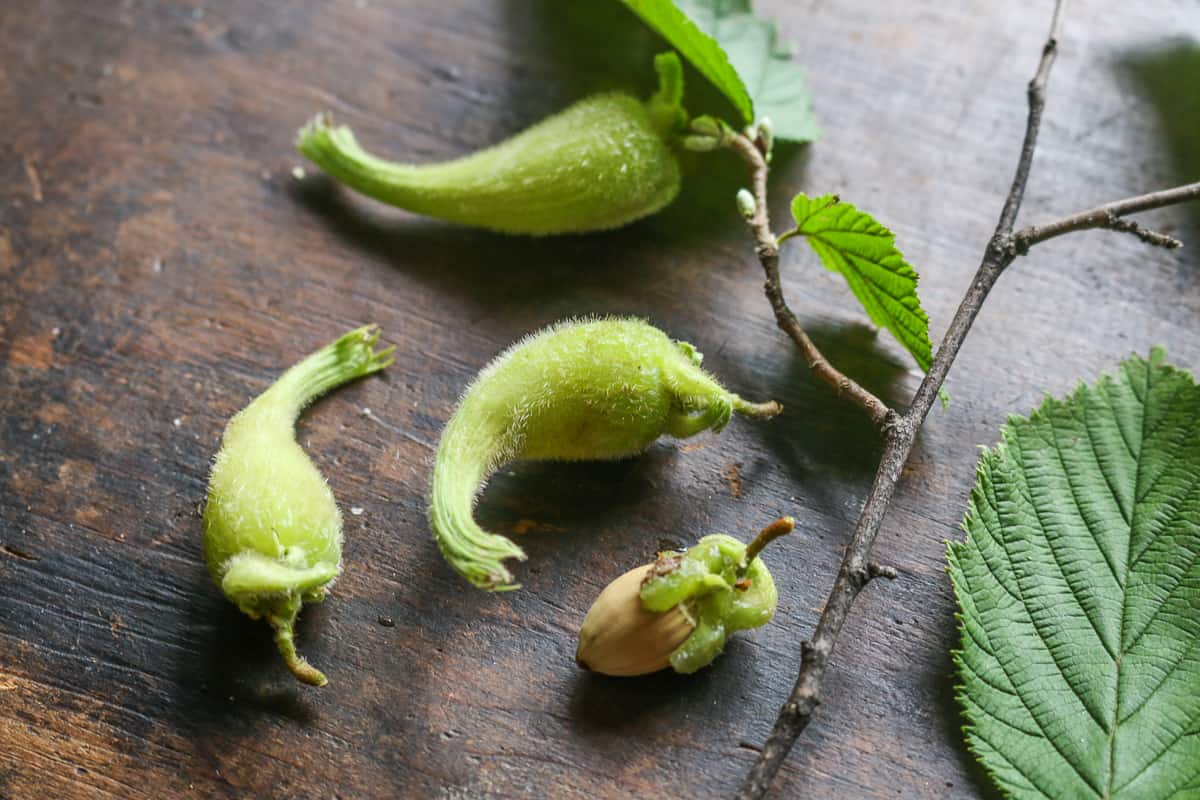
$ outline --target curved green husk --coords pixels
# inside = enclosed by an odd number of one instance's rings
[[[341,516],[327,483],[294,438],[293,424],[303,408],[323,393],[353,379],[379,371],[391,363],[392,348],[376,352],[379,333],[373,325],[350,332],[296,364],[229,422],[213,465],[204,514],[204,554],[209,571],[227,598],[253,619],[264,618],[274,627],[277,645],[288,667],[301,682],[324,686],[327,678],[295,653],[293,626],[303,603],[323,600],[326,588],[341,570]]]
[[[375,157],[361,147],[349,127],[334,125],[329,114],[319,115],[299,131],[296,148],[326,172],[363,194],[416,213],[506,233],[540,235],[599,231],[618,227],[660,210],[674,200],[680,189],[680,168],[671,144],[688,119],[681,105],[682,69],[677,57],[671,52],[656,59],[661,88],[646,104],[620,91],[590,96],[497,145],[468,156],[443,163],[420,165],[396,163]]]
[[[476,586],[490,590],[517,589],[503,560],[526,558],[522,550],[507,538],[482,530],[473,519],[474,501],[491,474],[507,462],[518,459],[563,460],[618,459],[639,453],[663,434],[683,439],[705,430],[721,431],[735,411],[758,417],[774,416],[781,409],[776,403],[752,404],[725,389],[700,367],[701,356],[689,343],[672,341],[666,334],[641,320],[614,318],[584,321],[567,320],[517,342],[487,366],[466,391],[440,439],[432,480],[430,519],[439,547],[449,563]]]
[[[776,609],[777,595],[773,580],[762,559],[757,556],[746,566],[747,545],[723,533],[706,536],[686,552],[661,552],[653,574],[642,586],[640,593],[643,605],[647,610],[662,613],[682,605],[690,619],[695,622],[695,629],[670,655],[672,669],[681,673],[692,673],[707,665],[719,655],[729,634],[736,631],[761,626],[770,621]]]

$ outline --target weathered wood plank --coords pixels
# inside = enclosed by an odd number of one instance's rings
[[[292,179],[291,135],[310,114],[329,107],[376,149],[421,160],[453,156],[495,141],[591,90],[616,85],[648,88],[654,40],[614,4],[379,2],[167,5],[49,1],[6,8],[0,23],[0,439],[0,797],[292,796],[296,797],[721,796],[736,786],[790,686],[799,645],[818,615],[879,451],[867,423],[813,382],[772,324],[731,194],[743,179],[732,159],[701,162],[676,206],[613,235],[542,240],[508,239],[428,222],[360,200],[318,178]],[[1156,216],[1193,245],[1183,256],[1148,250],[1130,238],[1098,233],[1052,242],[1015,268],[993,295],[948,382],[954,404],[930,416],[878,546],[903,577],[866,593],[838,651],[826,709],[781,773],[780,797],[975,797],[987,790],[960,745],[947,652],[956,638],[942,543],[957,532],[979,445],[991,442],[1003,418],[1159,342],[1185,367],[1200,366],[1200,217],[1178,209]],[[1023,88],[1047,20],[999,2],[961,12],[942,3],[796,3],[760,1],[808,63],[824,141],[779,157],[774,190],[781,216],[793,191],[838,191],[892,225],[922,280],[936,340],[973,270],[1011,173],[1023,119]],[[781,399],[786,415],[616,464],[520,465],[492,482],[480,515],[499,531],[528,527],[522,592],[497,598],[472,591],[441,563],[424,521],[428,466],[439,431],[464,384],[500,347],[548,321],[588,313],[638,313],[700,346],[713,370],[742,395]],[[243,618],[211,587],[200,556],[197,506],[224,421],[289,363],[347,327],[376,320],[399,353],[393,369],[322,400],[301,422],[301,436],[347,509],[346,570],[329,602],[304,613],[301,648],[332,680],[319,692],[296,686],[277,662],[266,629]],[[1186,136],[1200,118],[1195,95],[1172,94],[1172,76],[1194,85],[1197,44],[1169,36],[1200,28],[1192,0],[1121,5],[1082,0],[1073,8],[1026,209],[1030,221],[1198,176]],[[575,629],[603,584],[659,547],[714,531],[746,534],[783,512],[797,516],[803,534],[771,555],[782,607],[772,626],[736,639],[715,666],[693,677],[601,680],[573,667]],[[797,247],[783,254],[793,305],[836,363],[890,400],[902,402],[917,382],[901,349],[864,327],[846,287]]]

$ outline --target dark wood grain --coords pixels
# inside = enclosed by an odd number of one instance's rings
[[[429,222],[360,200],[319,178],[292,179],[291,135],[310,114],[329,107],[374,148],[419,160],[453,156],[497,140],[591,90],[619,84],[648,89],[654,39],[613,5],[348,1],[334,4],[30,2],[0,11],[0,435],[0,797],[715,797],[733,793],[791,686],[798,652],[826,595],[879,452],[872,424],[813,380],[777,329],[761,294],[761,275],[731,198],[743,175],[734,159],[698,161],[683,198],[662,215],[609,235],[541,240],[504,238]],[[951,408],[934,412],[919,440],[876,549],[902,576],[866,591],[834,657],[825,708],[780,774],[779,797],[976,797],[988,791],[960,744],[948,653],[956,638],[943,541],[956,536],[979,445],[991,443],[1003,418],[1162,342],[1179,365],[1200,369],[1200,214],[1175,208],[1150,217],[1189,246],[1182,255],[1153,250],[1122,234],[1095,232],[1048,242],[1003,277],[950,376]],[[918,269],[935,340],[964,290],[1003,197],[1023,123],[1024,84],[1044,34],[1044,15],[999,2],[961,12],[942,3],[795,3],[761,2],[808,64],[825,139],[778,157],[773,191],[782,215],[790,192],[837,192],[889,223]],[[522,592],[499,597],[473,591],[441,563],[423,518],[431,449],[465,382],[504,344],[553,319],[587,313],[639,313],[704,350],[707,364],[740,394],[783,401],[786,415],[613,464],[519,465],[492,482],[479,513],[496,530],[526,529]],[[276,658],[267,629],[244,618],[211,587],[199,551],[198,505],[223,423],[289,363],[345,329],[375,320],[399,348],[395,367],[320,401],[300,423],[301,440],[326,474],[347,515],[346,569],[328,603],[304,612],[300,648],[332,681],[321,691],[296,685]],[[1072,7],[1022,222],[1033,222],[1200,176],[1189,136],[1200,118],[1195,92],[1200,14],[1191,0],[1118,5],[1082,0]],[[734,640],[721,660],[697,675],[608,681],[574,667],[575,630],[600,587],[659,547],[717,530],[746,535],[783,513],[795,515],[802,534],[768,554],[782,597],[775,623]],[[831,360],[890,403],[903,403],[918,382],[900,348],[866,328],[845,286],[791,245],[782,254],[793,307]]]

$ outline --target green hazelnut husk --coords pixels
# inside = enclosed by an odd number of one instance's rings
[[[341,569],[342,519],[332,493],[320,472],[296,441],[293,426],[302,409],[319,396],[343,383],[378,371],[390,364],[393,349],[375,350],[380,335],[376,326],[367,326],[345,334],[292,367],[229,422],[213,464],[203,518],[203,550],[210,574],[225,596],[253,619],[264,619],[274,628],[276,644],[289,670],[303,683],[320,686],[327,682],[325,675],[296,653],[293,627],[303,604],[321,601]]]
[[[414,213],[509,234],[540,235],[593,232],[616,228],[661,210],[678,196],[682,182],[676,143],[688,120],[682,105],[682,67],[675,53],[663,53],[654,62],[660,78],[659,91],[645,102],[625,92],[606,92],[589,96],[494,146],[451,161],[427,164],[410,164],[384,160],[362,149],[350,128],[334,124],[329,114],[318,115],[299,131],[296,149],[327,173],[362,194]]]
[[[757,553],[771,540],[792,530],[795,522],[787,516],[767,527],[748,545],[722,533],[706,536],[685,552],[663,551],[655,562],[629,571],[607,586],[593,604],[581,625],[576,660],[585,669],[611,676],[632,676],[649,674],[669,667],[680,673],[692,673],[711,663],[721,653],[728,636],[736,631],[765,625],[773,617],[778,599],[772,577]]]
[[[509,538],[482,529],[472,517],[476,500],[492,474],[509,462],[526,459],[569,461],[625,458],[640,453],[663,435],[684,439],[707,430],[721,431],[735,414],[764,419],[780,412],[777,402],[752,403],[729,391],[700,366],[702,356],[691,344],[674,340],[643,320],[620,318],[563,321],[526,337],[495,358],[466,390],[442,433],[434,461],[430,495],[430,524],[446,562],[475,585],[486,590],[510,590],[518,587],[504,561],[526,557],[521,548]]]

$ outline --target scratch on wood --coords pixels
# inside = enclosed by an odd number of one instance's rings
[[[43,200],[41,181],[34,162],[32,158],[26,156],[23,160],[24,169],[31,186],[31,192],[33,199],[36,203],[41,203]]]
[[[512,532],[517,535],[522,535],[533,531],[552,532],[565,532],[566,528],[545,523],[530,519],[520,519],[512,528]]]
[[[0,552],[10,557],[30,561],[40,561],[39,557],[14,546],[7,544],[0,544]]]
[[[723,472],[731,494],[735,499],[741,497],[742,489],[742,484],[740,476],[740,472],[741,462],[736,462],[728,465]]]

